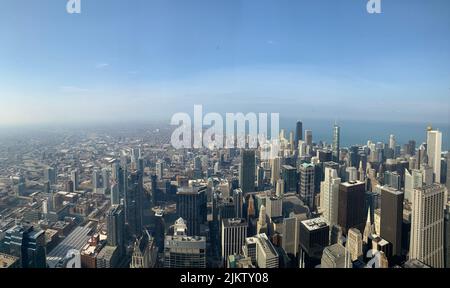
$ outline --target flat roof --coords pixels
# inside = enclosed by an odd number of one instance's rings
[[[310,231],[312,231],[323,228],[328,226],[328,225],[325,219],[321,217],[318,218],[310,219],[302,221],[301,223]]]

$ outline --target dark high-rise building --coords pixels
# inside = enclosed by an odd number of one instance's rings
[[[125,206],[125,221],[128,227],[128,232],[136,237],[140,236],[142,232],[143,226],[143,208],[142,206],[144,198],[143,175],[139,171],[135,171],[127,177],[126,185]]]
[[[282,178],[283,179],[285,186],[284,184],[285,191],[281,191],[284,192],[297,192],[298,186],[298,178],[297,169],[289,165],[283,165],[281,170]]]
[[[393,188],[384,186],[381,191],[381,212],[380,229],[381,227],[380,235],[382,238],[388,241],[392,244],[392,256],[401,256],[402,233],[403,211],[403,207],[404,193]]]
[[[325,162],[329,162],[333,160],[333,156],[332,151],[326,149],[322,149],[317,151],[317,157],[319,158],[319,162],[323,163]]]
[[[107,221],[107,241],[109,246],[116,246],[118,249],[120,255],[124,255],[123,254],[125,246],[125,217],[122,205],[113,205],[109,210],[106,215]]]
[[[0,251],[7,254],[20,258],[20,268],[46,268],[46,252],[45,247],[46,243],[44,230],[37,230],[32,227],[34,226],[25,226],[19,225],[7,230],[5,237],[2,241]]]
[[[340,128],[336,123],[333,128],[333,147],[332,145],[333,153],[333,161],[339,163],[340,161]]]
[[[206,222],[207,218],[207,186],[201,186],[197,187],[182,188],[178,190],[177,195],[177,215],[185,220],[187,227],[187,234],[191,236],[200,236],[200,226]]]
[[[299,148],[298,147],[298,144],[300,140],[303,140],[303,125],[301,121],[298,121],[296,124],[296,130],[295,147],[296,145],[295,149]]]
[[[250,192],[255,192],[255,176],[256,171],[255,156],[255,151],[251,150],[241,149],[241,159],[239,175],[239,180],[241,189],[244,194]]]
[[[367,215],[366,206],[366,194],[365,183],[360,181],[353,181],[351,182],[341,183],[339,188],[338,205],[338,225],[342,227],[345,234],[351,228],[356,228],[361,231],[364,231],[365,224]]]
[[[303,262],[304,268],[312,268],[319,263],[322,256],[323,249],[329,245],[329,233],[330,229],[325,219],[321,218],[316,218],[303,221],[300,224],[299,241],[301,262]]]
[[[300,167],[300,183],[299,192],[301,200],[311,209],[314,210],[315,208],[314,202],[315,194],[315,165],[307,163],[303,163]]]

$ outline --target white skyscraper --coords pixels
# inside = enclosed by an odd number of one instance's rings
[[[434,182],[440,183],[441,179],[441,162],[442,136],[442,132],[434,130],[430,126],[427,133],[427,146],[428,164],[433,168],[434,176]]]
[[[271,184],[275,186],[277,182],[280,177],[280,159],[278,156],[271,161],[272,166],[271,169]]]
[[[326,220],[330,227],[338,223],[338,203],[339,187],[341,180],[338,176],[336,170],[329,167],[325,168],[325,178],[323,182],[321,182],[321,194],[320,205],[323,212],[323,216]]]
[[[409,259],[416,259],[434,268],[444,268],[444,201],[445,187],[438,184],[433,184],[425,187],[415,189],[413,197],[412,208],[410,252]]]
[[[247,237],[247,229],[248,225],[245,219],[235,218],[237,219],[222,219],[222,231],[221,235],[222,251],[222,258],[224,262],[228,259],[228,256],[242,253],[242,248],[244,244]]]

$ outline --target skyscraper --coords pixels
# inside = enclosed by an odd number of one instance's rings
[[[359,229],[354,228],[350,228],[348,232],[347,242],[346,244],[346,248],[349,252],[350,253],[351,261],[355,261],[363,257],[363,238],[361,233]]]
[[[164,163],[161,161],[157,161],[156,166],[156,175],[158,178],[158,180],[162,180],[163,176],[164,168]]]
[[[5,253],[19,258],[21,268],[46,268],[46,252],[45,247],[46,243],[44,230],[38,230],[31,226],[18,225],[6,231],[5,236],[1,243],[0,250]]]
[[[365,182],[355,181],[353,182],[349,182],[341,183],[339,189],[339,193],[338,200],[339,198],[338,213],[338,225],[343,228],[345,233],[351,228],[356,228],[361,231],[364,229],[366,220],[366,211],[365,207],[366,199],[366,195]]]
[[[321,264],[320,268],[328,268],[326,269],[335,268],[352,268],[349,252],[342,244],[337,243],[327,247],[323,250],[323,254],[321,260]]]
[[[299,192],[301,200],[311,209],[314,210],[315,208],[314,202],[315,196],[315,165],[308,163],[303,163],[300,167],[299,171],[300,177],[300,187]]]
[[[324,219],[326,220],[330,227],[338,223],[338,215],[339,203],[338,199],[339,195],[339,187],[342,180],[338,177],[337,170],[327,167],[325,170],[325,177],[323,182],[321,182],[321,197],[320,204]]]
[[[447,203],[445,212],[444,229],[444,248],[445,254],[444,252],[445,262],[445,268],[450,268],[450,204],[448,203]]]
[[[241,254],[243,246],[247,237],[247,233],[248,225],[245,219],[235,218],[230,219],[223,219],[222,222],[221,240],[222,248],[222,258],[224,262],[228,259],[228,256],[236,254]]]
[[[235,189],[233,192],[233,202],[235,209],[235,217],[238,218],[243,218],[243,199],[244,201],[243,193],[241,189]]]
[[[116,205],[120,204],[120,196],[119,185],[113,179],[113,183],[111,185],[111,203],[112,205]]]
[[[296,124],[296,132],[295,145],[295,149],[299,148],[298,147],[299,141],[303,140],[303,123],[300,121],[299,120]]]
[[[313,142],[313,139],[312,130],[305,130],[305,135],[306,145],[311,147]]]
[[[119,255],[122,256],[124,251],[125,245],[125,217],[122,205],[113,205],[108,211],[106,215],[107,223],[107,239],[108,245],[118,247]]]
[[[125,220],[128,226],[128,230],[130,234],[137,237],[141,235],[143,227],[143,210],[142,206],[144,197],[143,176],[140,172],[136,171],[127,176],[127,187],[125,197]]]
[[[392,244],[392,256],[401,256],[402,232],[403,213],[403,209],[404,193],[400,191],[390,187],[385,186],[381,190],[381,216],[380,229],[381,227],[380,235],[382,238],[388,241]]]
[[[254,237],[256,244],[256,260],[258,268],[264,269],[265,268],[269,268],[273,269],[279,267],[279,257],[278,253],[273,245],[269,240],[266,234],[259,234]]]
[[[207,193],[206,195],[207,187],[205,186],[200,186],[198,187],[182,188],[178,190],[177,195],[177,216],[183,218],[187,226],[187,234],[191,236],[200,236],[200,226],[206,222],[207,218]]]
[[[430,126],[427,132],[427,148],[428,164],[433,168],[434,176],[434,182],[440,183],[441,179],[441,162],[442,136],[442,132],[435,130],[434,131]]]
[[[241,188],[243,193],[254,192],[255,190],[256,167],[255,162],[255,151],[253,150],[241,149],[241,159],[239,175],[239,180]]]
[[[284,181],[284,191],[282,191],[282,193],[289,192],[295,192],[296,194],[298,187],[298,180],[297,169],[289,165],[283,165],[282,168],[282,178]]]
[[[99,170],[95,168],[93,171],[92,178],[91,180],[92,184],[93,192],[96,193],[100,193],[102,192],[101,187],[100,171]]]
[[[304,268],[312,268],[316,265],[319,264],[322,256],[323,249],[329,245],[329,226],[323,218],[316,218],[303,221],[300,224],[300,232],[299,239],[301,251],[301,257],[304,264]]]
[[[164,268],[187,268],[191,269],[196,268],[206,268],[206,238],[197,236],[187,236],[187,228],[185,221],[181,218],[175,222],[174,229],[174,236],[165,236],[164,255]]]
[[[336,123],[333,128],[333,144],[332,148],[333,154],[333,161],[337,163],[341,162],[340,161],[340,125],[339,127]]]
[[[74,191],[78,191],[79,187],[79,174],[78,169],[75,169],[71,171],[71,180],[73,183],[73,189]]]
[[[414,192],[412,206],[411,229],[411,235],[409,257],[411,259],[416,259],[434,268],[444,268],[444,201],[445,187],[438,184],[433,184],[420,188],[416,188]]]

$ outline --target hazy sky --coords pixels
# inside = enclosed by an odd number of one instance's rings
[[[175,112],[192,112],[194,104],[203,104],[206,110],[221,112],[280,112],[282,117],[352,119],[419,122],[448,122],[450,87],[450,0],[382,0],[382,15],[371,15],[366,12],[366,0],[82,0],[82,14],[69,16],[65,11],[66,0],[0,0],[0,125],[55,122],[76,122],[168,118]]]

